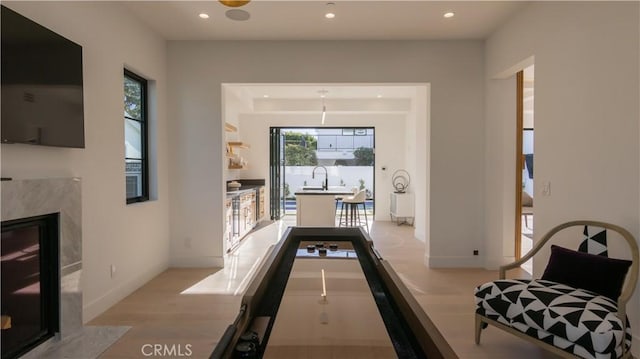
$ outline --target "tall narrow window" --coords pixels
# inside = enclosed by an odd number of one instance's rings
[[[124,106],[125,150],[126,200],[128,204],[138,202],[146,201],[149,199],[148,188],[148,163],[147,140],[148,127],[147,114],[147,81],[143,78],[127,70],[124,70]]]

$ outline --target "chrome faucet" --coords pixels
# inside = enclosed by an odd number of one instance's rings
[[[315,166],[312,172],[312,179],[316,178],[315,177],[315,173],[316,169],[320,168],[324,169],[325,173],[325,179],[322,185],[323,190],[328,190],[328,172],[325,166]]]

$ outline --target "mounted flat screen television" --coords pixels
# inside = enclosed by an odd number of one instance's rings
[[[2,143],[23,143],[48,146],[84,148],[83,78],[82,65],[82,47],[4,6],[1,6],[1,119],[1,130],[0,135]]]

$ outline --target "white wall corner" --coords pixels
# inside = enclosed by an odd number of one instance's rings
[[[170,267],[183,268],[198,268],[215,267],[220,268],[224,266],[224,260],[222,256],[201,256],[199,257],[172,257],[170,263]]]

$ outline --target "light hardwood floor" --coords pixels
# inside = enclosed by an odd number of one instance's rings
[[[132,327],[122,338],[103,353],[102,358],[144,358],[143,347],[147,354],[150,348],[147,344],[173,347],[194,358],[205,358],[210,355],[218,339],[236,316],[243,291],[271,244],[279,239],[286,226],[283,222],[277,222],[250,235],[236,251],[228,257],[226,268],[169,269],[89,323],[91,325],[126,325]],[[497,271],[489,271],[482,269],[429,269],[424,264],[424,244],[413,238],[413,227],[399,226],[389,222],[374,222],[371,226],[371,235],[376,247],[385,259],[389,261],[418,301],[460,358],[557,358],[554,355],[491,326],[483,331],[481,343],[478,347],[474,342],[474,311],[473,288],[479,284],[497,278]]]

